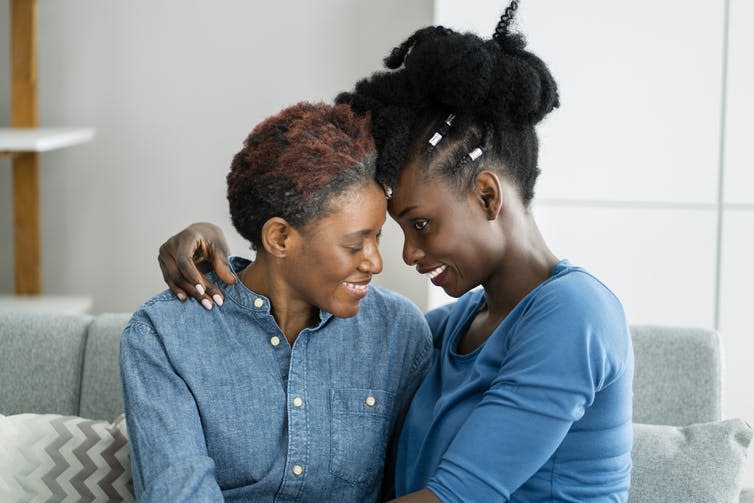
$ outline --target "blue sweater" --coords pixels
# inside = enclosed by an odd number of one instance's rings
[[[443,502],[626,502],[628,494],[631,468],[633,355],[629,330],[619,300],[600,281],[582,269],[561,261],[553,269],[551,277],[528,294],[505,318],[481,347],[466,355],[456,353],[457,344],[485,300],[482,291],[471,291],[454,303],[426,314],[435,338],[436,357],[432,368],[414,397],[401,433],[397,455],[396,491],[399,496],[428,486]]]

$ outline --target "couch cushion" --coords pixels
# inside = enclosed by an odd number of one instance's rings
[[[634,424],[634,444],[632,452],[633,465],[631,490],[628,503],[682,502],[689,503],[728,503],[737,501],[743,480],[747,451],[752,438],[752,429],[741,419],[732,419],[724,421],[698,424],[681,427],[641,424]]]
[[[14,414],[22,412],[76,414],[78,409],[83,353],[87,327],[91,321],[90,316],[41,313],[11,313],[0,313],[0,414]]]
[[[77,417],[46,414],[22,414],[11,416],[0,416],[0,483],[0,501],[133,501],[129,451],[125,421],[122,415],[113,422],[88,420]]]
[[[647,326],[631,326],[635,358],[635,368],[633,410],[633,420],[638,423],[661,424],[682,426],[690,424],[717,421],[721,419],[721,354],[719,336],[714,330],[681,327]]]
[[[81,388],[80,407],[77,414],[83,417],[98,419],[108,419],[116,416],[124,411],[121,392],[119,366],[119,344],[122,331],[130,318],[131,314],[121,313],[119,314],[104,314],[97,316],[89,327],[86,345]]]

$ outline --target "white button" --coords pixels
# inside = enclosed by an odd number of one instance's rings
[[[376,403],[376,399],[372,396],[367,396],[365,402],[368,407],[373,407]]]
[[[280,338],[277,336],[272,336],[270,339],[270,343],[274,346],[278,346],[280,343]]]
[[[254,305],[256,308],[260,308],[263,307],[264,303],[263,299],[262,299],[258,297],[254,301]]]
[[[295,465],[294,467],[293,465],[292,471],[294,475],[299,476],[303,473],[304,470],[302,466],[300,465]]]
[[[300,396],[296,396],[293,400],[293,405],[296,407],[301,407],[303,404],[303,400]]]

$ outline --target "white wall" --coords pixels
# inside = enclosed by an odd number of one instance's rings
[[[42,125],[94,126],[98,133],[93,143],[41,155],[42,274],[44,292],[93,295],[95,312],[133,310],[145,299],[164,288],[156,259],[158,247],[167,237],[194,220],[208,220],[222,225],[231,240],[233,252],[248,255],[247,244],[233,232],[227,212],[225,178],[231,159],[252,127],[266,116],[300,100],[332,99],[338,92],[350,88],[356,79],[380,68],[383,56],[416,29],[432,23],[432,0],[372,2],[345,0],[250,2],[245,0],[191,1],[39,0],[39,34],[38,39],[40,119]],[[0,294],[13,291],[10,160],[0,159]],[[399,253],[392,252],[380,281],[399,290],[426,307],[426,286],[422,278],[406,272]],[[8,0],[0,0],[0,68],[9,69]],[[8,71],[2,70],[0,81],[0,125],[10,124]],[[385,233],[385,250],[398,247],[401,237],[392,225]]]
[[[556,253],[595,272],[621,297],[632,323],[657,323],[714,327],[720,329],[725,351],[724,416],[741,417],[754,425],[754,395],[750,390],[754,352],[754,322],[751,317],[754,245],[754,162],[751,121],[754,111],[754,0],[723,0],[702,3],[679,0],[618,2],[541,0],[521,3],[518,26],[527,36],[530,47],[548,63],[560,86],[562,104],[540,128],[542,174],[534,209],[543,232]],[[435,0],[435,22],[485,35],[492,34],[504,1],[478,0],[473,11],[461,0]],[[749,463],[745,486],[754,487],[754,463]],[[432,304],[446,300],[432,291]]]

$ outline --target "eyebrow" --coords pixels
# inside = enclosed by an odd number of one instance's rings
[[[365,236],[369,235],[375,231],[371,229],[364,229],[358,231],[352,232],[345,235],[345,237],[358,237]]]
[[[406,208],[404,208],[398,215],[399,220],[401,218],[411,211],[417,208],[419,206],[413,205],[415,206],[410,206]]]

